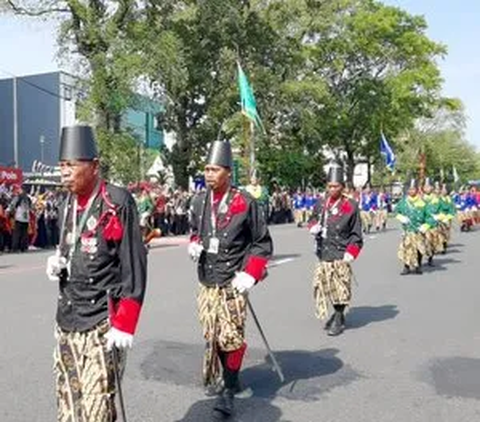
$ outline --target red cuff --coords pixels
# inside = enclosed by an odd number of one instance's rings
[[[357,245],[353,244],[351,244],[347,246],[346,251],[348,253],[354,257],[355,259],[357,258],[359,254],[361,249]]]
[[[116,309],[113,315],[111,315],[111,325],[120,331],[134,335],[136,328],[138,322],[141,309],[141,304],[135,300],[130,298],[124,298],[119,301],[116,307]]]
[[[266,268],[268,261],[267,259],[259,256],[252,255],[248,259],[244,271],[253,277],[257,281],[261,281],[264,276]]]
[[[196,242],[199,243],[200,241],[200,237],[197,235],[191,235],[190,238],[190,242],[192,243]]]

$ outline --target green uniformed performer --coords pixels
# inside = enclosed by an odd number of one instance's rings
[[[422,258],[426,255],[425,234],[429,227],[426,221],[426,205],[419,194],[418,188],[415,180],[412,180],[406,196],[402,198],[395,208],[396,217],[402,225],[403,231],[402,238],[398,252],[398,256],[400,260],[404,265],[402,275],[413,273],[418,274],[422,274]]]

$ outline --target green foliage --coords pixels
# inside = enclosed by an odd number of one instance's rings
[[[437,181],[443,181],[451,183],[453,179],[453,168],[455,167],[461,180],[466,181],[480,177],[480,155],[473,146],[466,141],[464,131],[466,119],[463,106],[458,99],[445,99],[428,120],[424,119],[418,122],[416,126],[400,135],[398,155],[398,170],[397,177],[406,180],[410,177],[419,177],[420,159],[421,154],[425,154],[426,164],[425,175]]]
[[[195,174],[202,165],[208,143],[218,138],[230,140],[236,149],[243,169],[247,168],[249,145],[240,113],[236,77],[236,62],[240,61],[254,90],[259,112],[266,129],[266,134],[255,133],[255,147],[260,169],[264,176],[280,178],[281,183],[294,187],[301,185],[306,176],[314,186],[322,181],[324,152],[329,151],[344,158],[348,166],[348,176],[351,181],[355,163],[361,160],[380,167],[379,138],[382,129],[399,154],[400,172],[413,171],[404,161],[410,163],[415,153],[409,143],[416,144],[419,119],[430,122],[439,109],[457,113],[457,127],[446,132],[437,127],[421,131],[422,141],[433,167],[450,165],[440,151],[455,143],[457,150],[466,147],[462,137],[462,117],[457,100],[441,98],[442,79],[436,62],[446,54],[446,47],[429,39],[426,34],[427,26],[424,18],[374,0],[249,0],[152,0],[92,1],[64,0],[66,11],[59,40],[65,55],[79,57],[79,73],[88,77],[89,97],[84,107],[85,115],[102,131],[102,149],[107,166],[113,174],[140,177],[138,170],[129,172],[122,154],[133,156],[129,134],[123,134],[119,123],[121,114],[129,104],[131,93],[140,81],[148,83],[155,96],[165,104],[165,129],[174,133],[177,141],[167,159],[173,168],[177,184],[186,187],[189,176]],[[56,6],[49,0],[43,0],[34,7],[36,12]],[[33,5],[25,0],[22,11]]]

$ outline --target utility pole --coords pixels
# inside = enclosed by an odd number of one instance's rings
[[[13,76],[13,135],[14,157],[15,167],[19,167],[19,155],[18,134],[18,119],[17,86],[17,78]]]

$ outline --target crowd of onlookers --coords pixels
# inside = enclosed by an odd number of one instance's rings
[[[23,187],[0,185],[0,252],[10,251],[15,252],[25,252],[32,246],[39,248],[52,248],[56,246],[59,240],[58,221],[59,207],[63,199],[63,192],[58,189],[41,190],[37,187],[27,193]]]
[[[58,221],[61,204],[65,197],[65,192],[59,187],[32,186],[26,190],[22,187],[0,185],[0,251],[24,252],[31,248],[53,248],[59,243],[59,228]],[[190,204],[195,192],[181,189],[173,189],[169,186],[146,182],[142,182],[127,186],[137,204],[140,223],[145,237],[175,236],[189,234],[189,212]],[[255,181],[244,188],[257,199],[265,213],[269,224],[281,224],[294,222],[295,204],[296,199],[300,194],[306,199],[305,206],[313,207],[320,195],[311,190],[294,193],[285,188],[273,187],[271,194]]]
[[[189,232],[188,213],[193,192],[186,191],[182,189],[173,189],[167,186],[149,183],[139,183],[128,187],[136,201],[140,221],[140,225],[145,232],[157,229],[162,236],[177,235],[184,235]]]

